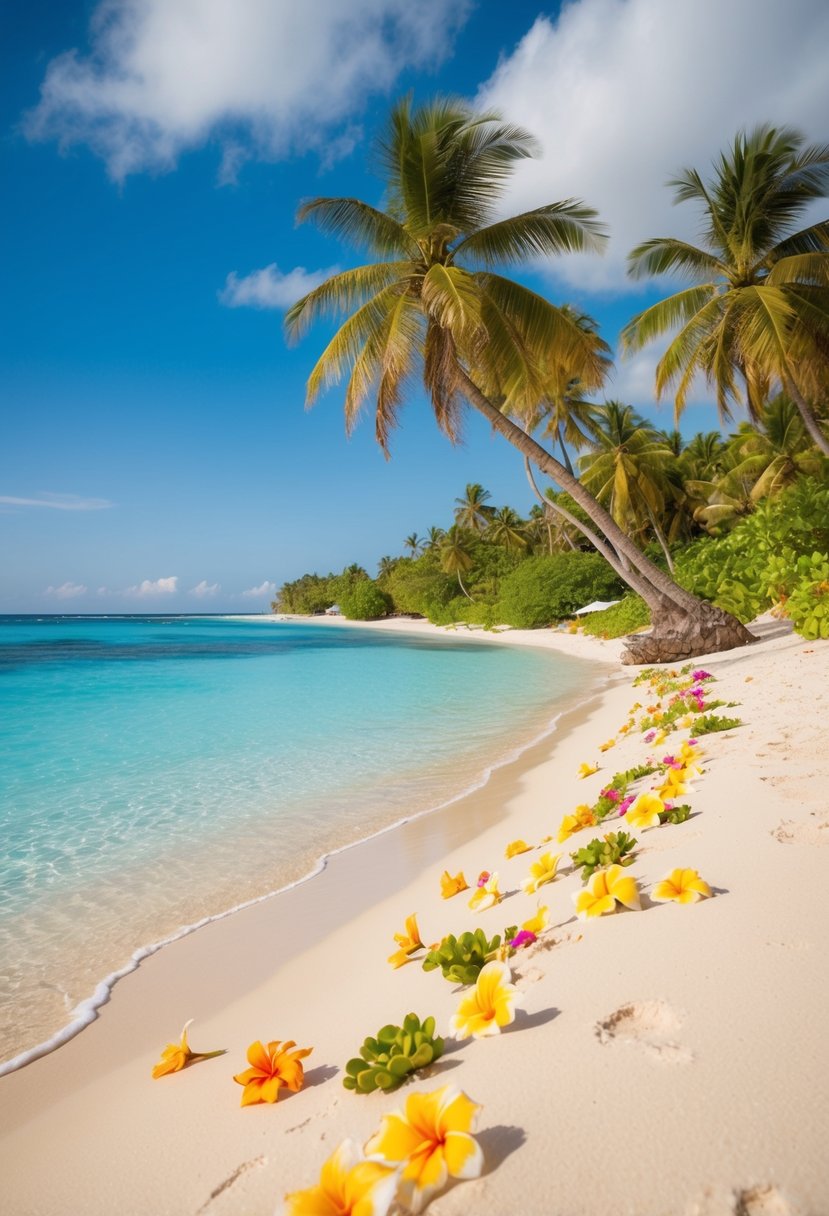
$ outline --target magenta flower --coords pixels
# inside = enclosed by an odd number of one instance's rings
[[[692,672],[692,679],[695,681],[700,681],[712,678],[711,673],[709,673],[703,669],[699,669]]]
[[[674,755],[667,755],[662,758],[662,763],[671,767],[673,767],[676,763]]]
[[[477,887],[480,888],[484,887],[490,878],[490,873],[486,871],[482,871],[479,875],[476,884]]]
[[[636,795],[630,795],[625,797],[619,805],[619,809],[618,814],[621,816],[625,815],[628,809],[635,799]]]
[[[645,742],[649,744],[653,742],[656,732],[652,730],[647,733],[644,737]]]
[[[613,802],[617,802],[620,796],[619,791],[614,787],[608,787],[600,792],[600,796],[608,799]]]
[[[509,944],[515,950],[528,946],[537,941],[537,935],[531,931],[522,929],[512,938]]]

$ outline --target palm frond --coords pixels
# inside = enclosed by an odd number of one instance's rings
[[[380,262],[350,269],[332,276],[292,305],[285,314],[284,323],[289,340],[294,341],[299,340],[316,320],[344,313],[361,306],[373,295],[407,275],[412,269],[411,262]]]
[[[436,264],[430,267],[422,281],[421,298],[427,313],[441,328],[450,329],[460,343],[475,342],[482,334],[480,294],[473,275],[460,267]]]
[[[796,254],[807,253],[829,252],[829,220],[823,220],[788,236],[775,245],[773,252],[775,258],[781,258]]]
[[[306,385],[306,408],[310,408],[324,389],[341,382],[347,370],[352,369],[364,347],[378,336],[386,323],[388,311],[393,308],[400,293],[397,285],[391,285],[380,292],[351,315],[338,330],[325,349],[312,370]]]
[[[369,205],[356,198],[327,198],[319,197],[307,201],[300,206],[297,213],[297,223],[313,220],[323,233],[339,238],[354,246],[367,248],[381,257],[386,258],[403,255],[410,258],[419,256],[418,246],[400,222],[392,216]]]
[[[457,387],[456,374],[458,365],[456,348],[451,332],[432,322],[427,325],[424,347],[424,383],[429,393],[438,426],[453,444],[459,442],[461,430],[462,404]]]
[[[775,262],[766,279],[768,286],[782,286],[795,283],[808,284],[825,288],[829,286],[829,252],[810,252],[787,256]]]
[[[681,324],[687,324],[710,301],[717,298],[718,285],[712,282],[687,288],[653,305],[636,315],[623,329],[620,336],[622,350],[627,353],[639,350],[664,333],[672,330]]]
[[[720,259],[710,253],[682,241],[671,238],[653,238],[638,245],[628,256],[628,275],[636,279],[651,275],[678,272],[698,278],[727,273],[729,269]]]
[[[455,245],[452,256],[466,255],[488,266],[524,260],[531,257],[548,256],[564,252],[588,250],[594,252],[601,251],[607,239],[606,229],[597,220],[597,213],[578,200],[567,199],[492,224],[470,234]]]

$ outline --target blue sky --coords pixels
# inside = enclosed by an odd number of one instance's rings
[[[323,571],[400,552],[407,533],[450,523],[453,500],[470,480],[483,482],[496,500],[527,510],[531,502],[518,455],[470,416],[463,446],[454,448],[439,434],[422,399],[411,400],[387,463],[374,444],[370,420],[347,442],[335,389],[309,414],[303,410],[304,383],[324,335],[318,331],[290,350],[283,341],[281,304],[312,274],[355,261],[350,252],[293,221],[298,201],[313,194],[356,195],[378,203],[382,185],[369,173],[369,149],[391,100],[411,88],[421,99],[442,89],[494,107],[541,137],[544,156],[518,175],[505,206],[510,212],[575,194],[598,208],[614,234],[607,257],[535,267],[522,277],[557,302],[572,301],[594,315],[611,344],[623,323],[656,293],[624,281],[624,255],[635,241],[656,233],[693,233],[693,216],[672,211],[663,182],[680,165],[706,166],[739,127],[763,120],[796,125],[812,139],[827,139],[829,12],[820,0],[772,0],[759,8],[747,0],[575,0],[567,6],[450,0],[316,0],[301,7],[278,0],[9,0],[0,13],[3,201],[0,495],[0,612],[262,610],[272,587],[309,569]],[[656,414],[651,389],[656,350],[621,366],[609,391],[670,426],[670,405]],[[702,387],[682,424],[688,433],[716,425]]]

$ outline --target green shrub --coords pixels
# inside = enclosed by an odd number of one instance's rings
[[[621,584],[615,574],[597,553],[570,552],[551,556],[528,558],[501,581],[499,610],[504,622],[518,628],[534,628],[547,625],[571,614],[576,609],[594,600],[612,598],[619,592]]]
[[[429,1065],[441,1057],[444,1050],[444,1040],[435,1034],[435,1018],[430,1016],[421,1023],[416,1014],[410,1013],[405,1018],[402,1027],[387,1025],[379,1030],[376,1037],[367,1037],[360,1049],[360,1055],[349,1060],[345,1066],[344,1087],[359,1093],[368,1093],[378,1089],[389,1091],[397,1088],[412,1072]]]
[[[629,634],[650,624],[650,611],[646,603],[638,595],[628,594],[617,604],[609,608],[589,614],[580,620],[584,634],[603,638],[615,638]]]
[[[426,616],[444,606],[458,593],[457,580],[441,571],[436,557],[432,554],[426,554],[417,559],[401,558],[385,582],[392,599],[394,611]]]
[[[342,598],[340,602],[340,607],[345,617],[351,620],[371,620],[387,616],[391,604],[390,597],[384,592],[371,580],[365,579],[354,583],[351,588]]]

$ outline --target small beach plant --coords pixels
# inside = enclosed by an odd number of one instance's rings
[[[423,971],[430,971],[440,968],[444,978],[453,983],[464,985],[473,984],[488,960],[495,957],[502,943],[502,935],[496,934],[489,940],[482,929],[478,928],[473,932],[465,932],[457,937],[451,934],[443,938],[439,945],[428,952],[422,963]]]
[[[441,1057],[444,1050],[444,1040],[435,1034],[435,1018],[429,1016],[422,1023],[415,1013],[410,1013],[404,1018],[402,1026],[390,1024],[381,1028],[375,1037],[367,1037],[359,1050],[359,1056],[350,1059],[345,1066],[344,1088],[360,1093],[369,1093],[379,1089],[389,1091],[396,1089],[414,1072],[429,1065]]]
[[[624,831],[607,833],[602,839],[594,838],[585,846],[570,854],[575,867],[581,867],[582,882],[586,882],[597,869],[605,868],[617,863],[623,866],[630,865],[634,859],[634,851],[637,843],[636,839]]]
[[[694,724],[694,730],[697,735],[702,735],[719,732],[739,727],[743,724],[741,719],[733,717],[720,716],[710,713],[697,718]]]

